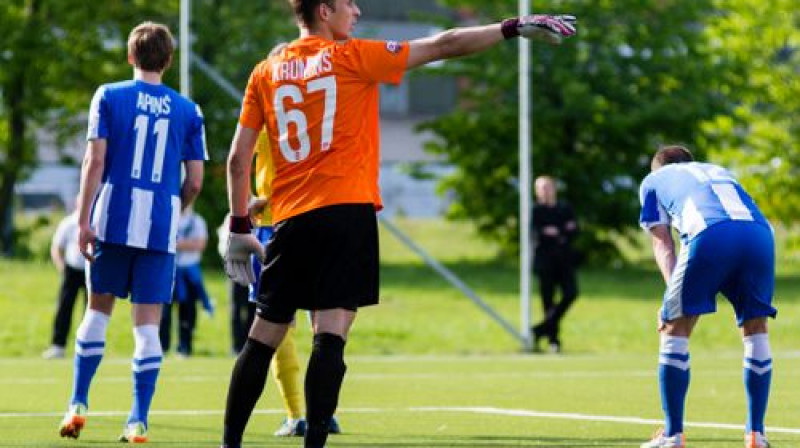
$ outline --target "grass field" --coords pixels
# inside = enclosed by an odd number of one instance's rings
[[[330,447],[549,446],[638,446],[660,423],[656,370],[658,337],[653,327],[663,285],[651,262],[622,268],[598,267],[581,270],[581,297],[564,322],[565,353],[560,356],[519,354],[518,343],[387,234],[382,235],[382,305],[361,311],[347,348],[349,369],[338,414],[346,433],[331,440]],[[58,277],[50,264],[0,260],[0,442],[0,446],[60,447],[75,446],[113,446],[130,402],[129,358],[132,346],[127,304],[121,303],[112,320],[106,357],[92,390],[90,425],[79,442],[59,440],[55,431],[69,395],[72,361],[41,361],[37,355],[47,346]],[[219,304],[215,317],[200,319],[196,340],[197,356],[184,361],[168,355],[153,406],[151,426],[152,446],[214,446],[219,440],[223,406],[231,366],[224,278],[212,268],[207,275],[209,289]],[[688,406],[689,436],[692,447],[740,447],[745,402],[741,382],[741,346],[729,307],[721,300],[719,314],[702,320],[691,342],[693,377]],[[478,241],[469,227],[438,222],[401,222],[402,228],[455,272],[516,327],[519,317],[516,260],[501,257],[494,246]],[[800,364],[794,316],[800,315],[800,278],[793,258],[779,250],[781,264],[775,300],[781,315],[771,325],[775,365],[773,392],[768,418],[771,440],[776,448],[800,446],[800,433],[795,404],[800,383]],[[283,416],[271,382],[248,429],[247,446],[300,446],[300,440],[275,440],[271,435]],[[308,325],[301,319],[299,327],[301,357],[307,355]]]
[[[607,355],[544,356],[503,355],[469,356],[352,356],[338,414],[345,434],[331,437],[330,447],[503,447],[526,446],[563,447],[635,447],[658,426],[660,414],[654,365],[655,356]],[[70,361],[7,360],[0,363],[0,383],[4,392],[0,405],[0,447],[113,447],[129,406],[129,360],[115,357],[104,362],[92,392],[90,420],[79,441],[59,440],[56,430],[70,387]],[[150,447],[213,447],[219,444],[224,398],[232,359],[193,358],[166,362],[151,416]],[[693,362],[693,381],[687,413],[689,442],[695,447],[741,447],[744,404],[739,353],[696,353]],[[776,448],[800,446],[800,429],[796,416],[796,392],[800,384],[797,354],[780,353],[776,356],[774,391],[769,418],[771,438]],[[274,385],[270,382],[245,435],[247,447],[301,446],[300,439],[278,439],[270,435],[283,418]]]

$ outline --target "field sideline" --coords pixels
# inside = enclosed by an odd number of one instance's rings
[[[660,423],[655,356],[600,355],[552,356],[352,356],[338,414],[345,433],[331,438],[330,447],[505,447],[524,446],[587,447],[638,446]],[[56,431],[70,388],[70,360],[50,362],[36,359],[0,360],[0,384],[4,392],[0,405],[0,428],[3,447],[91,447],[120,446],[115,441],[129,407],[129,360],[115,357],[102,365],[91,395],[90,421],[79,441],[59,439]],[[214,447],[219,441],[224,399],[232,358],[198,358],[186,360],[170,357],[166,362],[153,405],[149,447],[187,446]],[[698,353],[693,355],[693,377],[687,413],[689,446],[718,447],[741,447],[744,396],[741,381],[741,360],[737,353]],[[799,353],[777,353],[768,432],[775,448],[800,446],[800,427],[796,419],[795,392],[800,386]],[[270,435],[284,417],[271,379],[248,429],[246,447],[300,446],[300,439],[277,439]]]

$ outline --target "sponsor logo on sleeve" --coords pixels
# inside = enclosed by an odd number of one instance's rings
[[[386,47],[387,51],[393,54],[397,54],[401,51],[402,47],[401,43],[397,41],[386,41]]]

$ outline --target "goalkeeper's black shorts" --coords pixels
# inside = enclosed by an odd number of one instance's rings
[[[257,310],[258,315],[268,321],[276,323],[290,323],[298,309],[311,310],[344,309],[355,311],[360,307],[377,304],[379,279],[378,238],[376,213],[373,204],[344,204],[319,208],[287,219],[275,225],[275,232],[267,247],[266,258],[258,283]]]

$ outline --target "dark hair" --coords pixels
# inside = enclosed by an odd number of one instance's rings
[[[127,44],[128,46],[128,53],[133,56],[135,66],[145,71],[162,72],[170,66],[174,49],[174,44],[173,37],[168,27],[165,25],[148,21],[142,23],[134,28],[129,35]]]
[[[692,153],[685,146],[675,145],[670,145],[659,148],[654,156],[651,163],[651,169],[655,170],[669,164],[690,162],[694,160]]]
[[[335,6],[336,0],[289,0],[290,6],[291,6],[297,20],[300,24],[310,29],[315,22],[316,16],[315,14],[317,9],[321,4],[325,4],[335,11]]]

